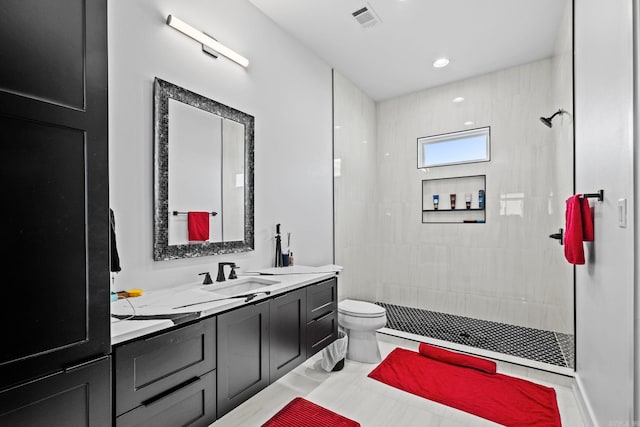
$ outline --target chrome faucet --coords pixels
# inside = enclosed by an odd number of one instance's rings
[[[218,272],[216,280],[216,282],[221,282],[225,281],[224,268],[227,265],[231,267],[231,271],[228,278],[229,278],[230,280],[238,278],[235,272],[235,268],[238,268],[234,262],[221,262],[219,263],[218,264]]]

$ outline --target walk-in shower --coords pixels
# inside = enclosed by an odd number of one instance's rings
[[[379,303],[387,309],[387,333],[445,344],[468,351],[503,359],[566,374],[574,368],[574,267],[565,260],[562,246],[548,236],[565,227],[565,200],[574,193],[573,148],[573,103],[572,2],[544,3],[554,10],[548,21],[559,24],[550,41],[547,55],[492,71],[470,69],[466,78],[388,99],[374,101],[358,88],[358,82],[334,72],[334,161],[342,167],[334,171],[335,263],[345,267],[340,276],[339,297]],[[421,167],[416,155],[420,138],[490,127],[490,155],[480,162]],[[434,209],[434,196],[439,194],[439,209]],[[531,7],[543,7],[531,0]],[[536,119],[542,115],[544,126]]]

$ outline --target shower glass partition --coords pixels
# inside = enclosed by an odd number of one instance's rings
[[[338,72],[334,73],[334,161],[341,166],[334,172],[335,262],[346,267],[341,276],[341,298],[354,298],[382,303],[388,310],[387,332],[422,339],[443,340],[517,358],[518,362],[559,372],[574,370],[574,290],[573,267],[564,260],[563,247],[548,236],[564,226],[565,199],[573,193],[573,116],[572,3],[567,0],[555,42],[552,56],[379,102],[374,102]],[[480,175],[486,176],[485,224],[422,223],[422,181]],[[476,128],[491,126],[490,161],[416,169],[416,139],[464,130],[470,120]],[[554,118],[550,129],[539,120],[560,109],[566,112]],[[463,94],[464,108],[449,101]]]

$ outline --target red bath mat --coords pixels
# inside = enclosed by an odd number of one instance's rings
[[[359,423],[304,399],[299,396],[290,402],[270,419],[261,426],[263,427],[360,427]]]
[[[561,427],[561,420],[557,405],[555,390],[529,381],[497,373],[493,374],[468,367],[443,362],[406,349],[396,348],[370,373],[369,377],[399,389],[464,411],[509,427]]]

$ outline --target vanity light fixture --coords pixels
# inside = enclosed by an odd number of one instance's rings
[[[470,126],[474,124],[474,122],[472,121],[465,121],[463,124],[466,126]]]
[[[464,97],[457,97],[452,100],[453,103],[459,103],[464,101]]]
[[[438,68],[442,68],[446,66],[450,63],[449,59],[442,57],[444,58],[440,58],[433,62],[433,67]]]
[[[242,66],[247,67],[249,63],[248,59],[235,52],[208,35],[194,28],[188,24],[172,15],[168,15],[166,23],[170,26],[202,44],[204,51],[208,53],[212,50],[224,56]]]

